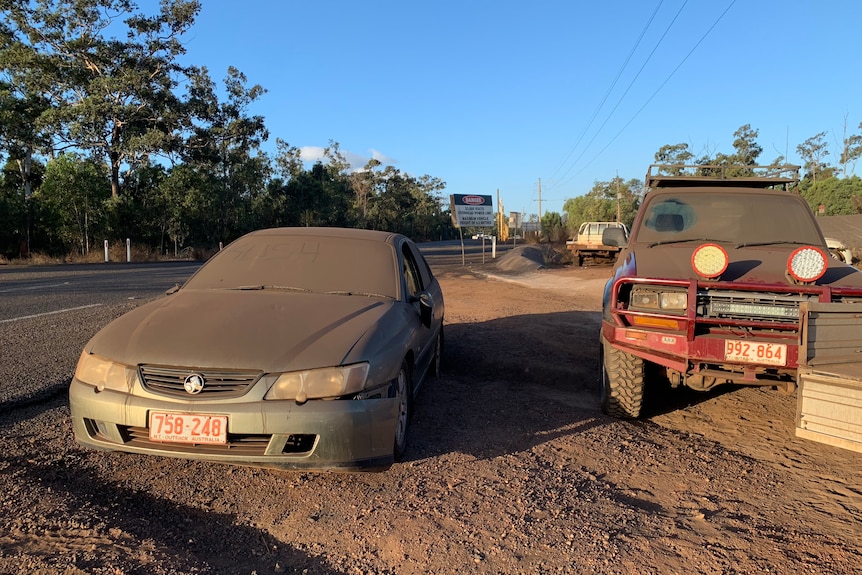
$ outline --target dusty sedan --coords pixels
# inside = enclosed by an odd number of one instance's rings
[[[413,402],[421,383],[439,371],[443,337],[444,302],[441,287],[415,244],[403,235],[377,231],[328,228],[281,228],[253,232],[228,245],[174,293],[129,312],[102,329],[85,346],[70,387],[71,414],[76,441],[91,448],[285,469],[356,469],[384,467],[403,457]]]

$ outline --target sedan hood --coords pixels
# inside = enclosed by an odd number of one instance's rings
[[[362,359],[351,355],[358,342],[371,335],[367,331],[393,308],[393,301],[371,297],[268,291],[184,290],[171,296],[149,303],[118,318],[95,335],[85,347],[85,351],[129,365],[150,364],[173,366],[250,369],[274,372],[337,365]]]
[[[728,254],[729,262],[727,269],[718,279],[723,282],[737,282],[751,284],[776,284],[789,286],[794,285],[788,277],[787,268],[788,259],[796,246],[785,246],[758,246],[735,248],[731,246],[724,246]],[[630,275],[655,278],[698,279],[691,265],[691,255],[698,244],[687,243],[662,246],[649,247],[640,245],[631,250],[629,257],[634,256],[633,260],[626,262],[631,270]],[[818,285],[827,285],[831,287],[845,287],[862,288],[862,272],[831,257],[827,257],[828,269],[825,275],[815,282]]]

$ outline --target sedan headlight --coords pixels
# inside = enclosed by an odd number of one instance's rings
[[[334,398],[358,393],[365,388],[369,367],[368,362],[351,365],[294,372],[282,373],[265,395],[266,400],[294,400],[301,403],[311,399]]]
[[[677,311],[685,311],[687,307],[687,291],[645,286],[636,286],[632,288],[630,299],[630,305],[631,309],[652,310]]]
[[[105,359],[84,351],[79,358],[75,373],[75,377],[78,381],[95,387],[100,391],[107,389],[129,392],[136,378],[136,369],[132,367]]]

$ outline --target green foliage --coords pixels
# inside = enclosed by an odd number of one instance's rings
[[[48,231],[50,244],[54,251],[60,253],[75,251],[83,255],[88,253],[96,243],[96,238],[103,238],[108,225],[105,202],[110,196],[110,186],[104,175],[103,167],[74,154],[62,154],[47,164],[42,185],[34,195],[38,208],[40,226]]]
[[[567,200],[564,204],[563,209],[567,216],[566,225],[569,237],[574,237],[581,224],[586,221],[617,221],[617,214],[619,209],[620,221],[630,227],[640,205],[643,185],[640,180],[633,179],[625,181],[618,177],[608,182],[595,182],[591,191],[585,195]]]
[[[862,179],[857,176],[842,179],[833,176],[823,179],[819,179],[815,182],[810,179],[803,182],[800,187],[800,193],[819,216],[819,206],[824,205],[824,215],[828,216],[835,215],[850,215],[862,212]]]
[[[37,3],[5,3],[2,12],[7,20],[10,39],[0,58],[12,83],[20,92],[39,95],[51,104],[42,110],[35,124],[44,127],[57,145],[89,152],[108,161],[112,195],[119,196],[121,192],[120,178],[123,167],[131,169],[155,152],[169,151],[184,120],[185,109],[175,93],[185,72],[176,60],[186,52],[179,38],[193,23],[200,6],[197,0],[165,0],[156,15],[143,15],[129,0],[42,0]],[[106,30],[124,30],[128,32],[125,40],[105,36]]]
[[[18,176],[18,169],[15,161],[6,163],[0,177],[0,255],[11,258],[20,256],[20,245],[24,237],[27,211],[24,197],[17,182]]]
[[[561,215],[556,212],[547,212],[542,216],[541,226],[542,234],[547,237],[549,241],[557,243],[564,242],[567,238],[567,230],[563,223]]]
[[[276,226],[357,226],[404,232],[418,239],[451,237],[451,224],[439,194],[446,183],[430,176],[415,177],[371,159],[363,171],[350,173],[350,166],[338,143],[330,140],[322,161],[307,168],[298,149],[277,138],[277,154],[272,159],[259,149],[269,136],[263,117],[249,114],[250,107],[267,91],[260,85],[249,85],[244,74],[230,66],[219,91],[206,68],[181,66],[177,60],[186,52],[180,38],[192,26],[200,8],[199,0],[163,0],[147,14],[128,0],[42,0],[0,3],[4,24],[0,26],[0,153],[11,157],[0,188],[0,251],[16,257],[21,238],[32,238],[33,249],[58,254],[71,250],[83,253],[104,240],[121,241],[127,237],[165,253],[189,245],[211,248],[253,229]],[[43,184],[37,156],[54,157],[57,149],[76,150],[50,161]],[[152,160],[159,155],[171,161],[164,165]]]

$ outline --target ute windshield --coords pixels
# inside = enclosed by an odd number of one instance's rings
[[[654,245],[692,241],[708,241],[733,244],[738,246],[751,245],[768,245],[781,243],[823,245],[823,240],[820,231],[807,205],[788,193],[774,194],[747,194],[743,191],[699,190],[693,194],[680,190],[676,193],[648,195],[643,218],[634,241]]]
[[[198,271],[183,287],[190,289],[269,289],[289,291],[306,291],[318,293],[342,293],[373,294],[394,298],[398,298],[400,277],[396,271],[396,258],[393,246],[385,242],[353,238],[282,234],[247,235],[232,243]]]

